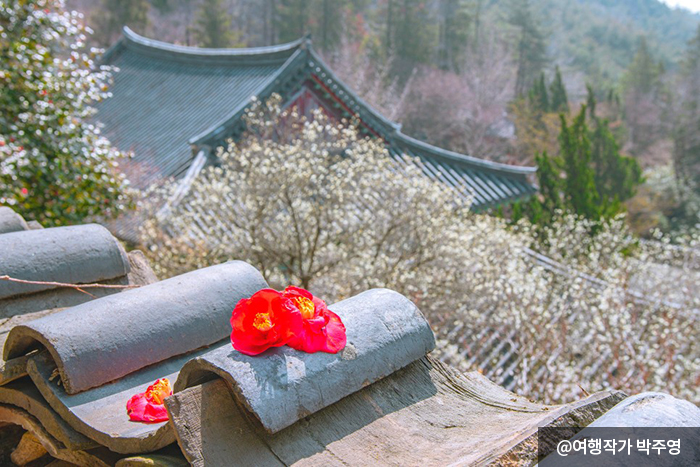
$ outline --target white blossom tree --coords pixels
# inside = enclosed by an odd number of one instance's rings
[[[582,397],[582,390],[590,392],[611,387],[631,392],[662,390],[699,402],[700,345],[693,331],[700,323],[698,298],[693,295],[691,271],[673,263],[680,275],[652,274],[665,259],[663,242],[650,249],[630,236],[621,217],[601,224],[561,214],[545,234],[546,243],[535,240],[540,233],[524,220],[512,229],[501,219],[469,212],[469,201],[448,187],[425,176],[414,159],[394,160],[379,141],[359,137],[356,129],[317,112],[311,120],[298,116],[293,109],[281,110],[279,98],[256,104],[247,113],[248,130],[241,140],[219,153],[221,165],[205,169],[184,199],[164,218],[151,217],[146,224],[143,241],[160,275],[166,276],[230,259],[241,259],[258,266],[272,286],[301,285],[330,303],[373,287],[390,287],[410,297],[426,315],[439,339],[438,356],[464,370],[479,370],[517,392],[555,403]],[[174,183],[159,191],[161,200],[177,187]]]

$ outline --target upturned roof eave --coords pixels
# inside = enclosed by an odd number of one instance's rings
[[[536,173],[538,167],[534,166],[518,166],[490,161],[459,153],[440,148],[416,139],[405,134],[397,130],[396,138],[402,143],[428,153],[439,158],[446,159],[458,163],[502,173],[525,176]]]
[[[299,48],[306,40],[305,36],[299,39],[288,43],[272,46],[249,48],[204,48],[189,46],[177,45],[144,37],[136,33],[126,26],[124,26],[122,39],[125,45],[131,44],[143,47],[151,50],[155,52],[162,52],[168,54],[176,54],[185,57],[195,57],[199,58],[206,57],[222,58],[229,57],[245,57],[261,59],[267,56],[273,56]]]

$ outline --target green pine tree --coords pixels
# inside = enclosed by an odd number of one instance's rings
[[[532,109],[540,113],[545,113],[550,111],[550,102],[546,85],[544,72],[542,72],[539,79],[535,82],[528,95],[529,102]]]
[[[559,138],[560,148],[558,157],[550,157],[545,153],[536,156],[539,195],[514,211],[514,215],[527,215],[532,222],[541,225],[547,225],[552,221],[554,213],[559,209],[575,213],[590,219],[596,220],[602,217],[612,217],[623,210],[622,202],[632,197],[635,193],[637,186],[643,181],[641,167],[635,159],[621,155],[619,151],[619,146],[610,128],[608,121],[592,117],[592,130],[586,121],[587,107],[585,104],[569,126],[564,115],[560,113],[561,129]],[[590,100],[595,106],[595,100],[591,91]]]
[[[569,109],[567,93],[563,82],[559,66],[556,66],[555,75],[554,79],[550,86],[550,111],[560,113],[568,113]]]
[[[574,119],[571,125],[567,125],[565,116],[561,114],[561,131],[559,139],[560,145],[560,154],[565,172],[564,195],[567,207],[575,213],[590,219],[599,219],[602,213],[595,184],[595,176],[591,164],[591,144],[588,127],[586,123],[586,109],[585,104],[579,113]]]
[[[589,111],[590,118],[595,119],[596,117],[596,107],[597,101],[595,97],[595,93],[592,86],[587,83],[586,86],[587,93],[587,97],[586,104]]]
[[[560,170],[557,165],[557,161],[547,155],[546,150],[543,154],[534,156],[538,168],[537,175],[538,179],[539,191],[543,198],[542,205],[545,212],[552,214],[555,210],[564,208],[562,193],[564,188],[563,184],[563,180],[560,174]]]
[[[315,42],[320,44],[320,48],[325,51],[332,50],[340,44],[346,10],[349,7],[348,0],[317,0],[321,4],[315,9],[317,18],[314,22],[317,26],[311,29]]]
[[[640,151],[652,144],[656,140],[665,136],[665,125],[668,94],[663,84],[664,67],[661,62],[655,61],[645,40],[640,38],[636,53],[622,80],[624,92],[625,116],[625,121],[628,132],[628,137],[634,151]]]
[[[347,0],[280,0],[275,9],[275,25],[281,42],[290,42],[311,33],[315,45],[322,50],[327,51],[332,50],[340,44],[346,13],[351,9],[351,2]]]
[[[196,34],[199,47],[220,48],[235,47],[240,45],[238,41],[238,36],[231,26],[232,19],[226,10],[223,0],[204,0],[200,8],[196,24]]]
[[[628,199],[634,195],[636,188],[643,180],[641,167],[636,159],[619,154],[619,146],[613,134],[610,130],[608,121],[594,118],[594,127],[591,133],[591,146],[592,163],[595,175],[595,187],[600,197],[603,214],[608,217],[618,213],[621,208],[619,203]]]
[[[640,38],[634,58],[627,69],[622,81],[626,92],[634,91],[640,94],[648,94],[654,92],[660,83],[660,79],[663,72],[663,66],[660,62],[656,62],[652,55],[645,38]]]
[[[689,43],[682,64],[680,72],[678,90],[681,100],[680,108],[677,114],[674,131],[674,166],[677,179],[700,195],[700,27],[699,25],[696,35]]]
[[[312,0],[280,0],[276,8],[276,14],[275,23],[280,42],[288,42],[296,40],[310,32],[311,15],[313,10],[312,5]]]
[[[546,45],[544,36],[537,21],[533,16],[529,0],[511,0],[509,23],[518,30],[518,37],[516,46],[517,62],[517,69],[515,89],[516,96],[524,95],[530,89],[547,62]]]
[[[404,78],[418,63],[428,64],[433,60],[438,37],[438,28],[427,2],[420,0],[387,0],[385,50],[389,54],[393,54],[396,59],[394,64],[398,73]]]
[[[471,20],[469,10],[469,6],[465,0],[440,0],[440,19],[438,53],[439,51],[438,62],[440,68],[448,70],[459,70],[461,58],[468,44]]]

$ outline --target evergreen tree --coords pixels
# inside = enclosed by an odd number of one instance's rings
[[[599,219],[602,213],[599,203],[599,197],[596,189],[594,172],[591,166],[591,145],[588,128],[586,122],[586,107],[582,106],[580,113],[574,119],[571,125],[567,125],[565,116],[561,114],[561,131],[559,139],[560,145],[560,155],[566,176],[564,186],[564,195],[567,206],[575,213],[590,219]]]
[[[677,179],[683,184],[700,194],[700,25],[696,35],[689,43],[682,64],[679,79],[678,90],[680,103],[676,119],[674,134],[674,165]]]
[[[349,0],[281,0],[275,9],[276,21],[276,28],[281,42],[288,42],[298,39],[307,34],[311,34],[317,47],[326,51],[331,50],[339,44],[342,36],[345,14],[350,6]]]
[[[169,0],[151,0],[151,2],[152,6],[156,8],[159,12],[163,13],[164,12],[168,12],[172,7]]]
[[[261,0],[258,4],[261,10],[258,16],[261,20],[261,29],[260,34],[262,37],[262,43],[265,45],[273,45],[279,43],[277,27],[278,25],[277,17],[278,13],[278,0]]]
[[[546,151],[541,154],[535,156],[535,161],[538,168],[537,175],[540,197],[534,198],[526,208],[528,216],[533,223],[539,225],[547,225],[551,222],[556,211],[565,209],[562,196],[564,189],[561,171],[558,166],[559,161],[549,156]]]
[[[547,212],[552,213],[556,210],[564,207],[562,198],[563,186],[563,181],[556,161],[548,156],[546,151],[539,155],[534,156],[538,168],[537,175],[538,179],[539,191],[543,198],[543,207]]]
[[[37,220],[46,226],[74,224],[99,216],[115,216],[128,205],[128,184],[116,169],[117,161],[122,155],[110,145],[109,141],[98,133],[89,119],[95,112],[90,103],[108,96],[106,87],[110,77],[109,68],[98,68],[93,60],[94,55],[85,48],[85,36],[89,34],[77,14],[70,14],[63,9],[63,2],[34,0],[10,0],[0,10],[0,54],[3,64],[0,76],[0,205],[10,205],[27,219]]]
[[[550,103],[546,84],[545,83],[545,76],[543,71],[538,79],[535,83],[529,93],[528,98],[532,109],[540,113],[546,113],[550,111]]]
[[[564,115],[560,113],[561,125],[559,140],[559,157],[548,157],[546,153],[536,156],[539,196],[514,211],[513,219],[517,220],[516,215],[527,215],[532,222],[542,225],[550,223],[556,210],[561,209],[595,220],[601,217],[611,217],[623,210],[621,203],[634,195],[637,186],[643,181],[641,167],[635,159],[621,155],[617,141],[611,131],[607,120],[592,118],[593,129],[589,129],[586,118],[588,106],[584,106],[569,126]],[[591,102],[595,105],[595,98],[591,96]]]
[[[604,215],[613,215],[620,211],[619,203],[628,199],[634,195],[636,188],[642,181],[642,170],[636,159],[619,154],[619,146],[614,136],[610,130],[608,121],[594,118],[595,127],[591,133],[592,151],[592,163],[595,174],[595,186],[601,200],[601,206]]]
[[[597,102],[596,100],[594,91],[592,86],[588,83],[586,84],[587,96],[586,104],[589,111],[590,118],[595,119],[596,117],[596,106]]]
[[[422,0],[387,0],[387,12],[386,37],[385,50],[396,57],[395,64],[398,73],[404,78],[418,63],[430,63],[433,57],[438,32],[434,18],[431,14],[428,3]]]
[[[551,157],[544,150],[543,154],[535,154],[535,162],[538,168],[537,172],[538,188],[539,194],[525,202],[521,201],[513,203],[510,218],[513,223],[526,216],[534,225],[543,226],[549,225],[553,219],[555,212],[560,209],[565,209],[562,196],[564,190],[563,181],[561,176],[560,161]]]
[[[531,88],[547,61],[545,39],[535,18],[532,13],[529,0],[512,0],[510,7],[510,14],[509,23],[518,29],[517,50],[517,71],[515,89],[516,96],[524,95],[527,90]]]
[[[667,96],[663,87],[662,78],[664,72],[663,63],[654,61],[646,41],[642,37],[638,44],[637,51],[623,78],[625,117],[629,140],[632,144],[634,150],[642,150],[663,134],[665,130],[666,119],[664,117]]]
[[[658,86],[661,75],[663,71],[663,66],[660,62],[656,62],[652,56],[645,38],[640,38],[634,58],[627,69],[623,79],[623,85],[626,91],[634,91],[642,94],[646,94],[654,92]]]
[[[556,66],[555,75],[554,79],[550,86],[550,112],[567,113],[569,110],[567,93],[563,82],[559,66]]]
[[[277,8],[276,25],[280,42],[288,42],[296,40],[310,32],[310,28],[311,16],[313,11],[312,0],[280,0]]]
[[[321,4],[315,9],[320,17],[314,23],[318,26],[312,29],[312,33],[317,43],[320,43],[320,48],[325,51],[332,50],[339,45],[342,36],[344,16],[348,1],[346,0],[318,0]]]
[[[196,25],[196,34],[199,47],[218,48],[234,47],[239,45],[238,40],[238,36],[233,30],[231,26],[232,19],[226,10],[222,0],[204,0],[200,8]]]
[[[100,45],[105,46],[110,46],[121,33],[123,27],[126,26],[139,33],[144,33],[148,25],[148,18],[149,4],[147,0],[121,0],[117,1],[109,0],[102,0],[99,14],[95,14],[94,20],[95,24],[95,38]]]
[[[460,60],[468,44],[470,20],[470,16],[467,4],[465,0],[440,0],[440,25],[438,51],[439,52],[438,63],[441,69],[452,70],[459,70]]]

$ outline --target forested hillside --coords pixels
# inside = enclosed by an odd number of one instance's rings
[[[533,10],[541,12],[544,27],[550,34],[549,45],[552,57],[560,64],[583,72],[594,84],[611,85],[619,79],[634,55],[638,38],[644,36],[649,44],[653,54],[661,60],[668,69],[675,69],[688,40],[692,37],[700,21],[700,17],[684,10],[672,9],[657,0],[533,0]],[[501,5],[505,2],[493,2]]]
[[[219,9],[230,15],[229,29],[236,32],[222,41],[234,45],[256,46],[292,40],[306,32],[311,32],[316,43],[323,48],[337,47],[343,32],[367,34],[365,40],[386,43],[389,27],[398,32],[404,27],[413,32],[394,47],[411,49],[408,54],[421,61],[442,62],[451,52],[445,49],[449,42],[457,49],[474,40],[480,27],[507,30],[511,19],[510,11],[513,0],[456,0],[452,1],[380,0],[140,0],[111,1],[107,0],[69,0],[69,6],[84,11],[91,25],[98,26],[96,37],[105,46],[118,35],[119,23],[128,23],[138,32],[155,34],[163,40],[196,45],[207,41],[197,32],[201,25],[198,13],[202,8]],[[669,69],[675,69],[688,40],[692,37],[700,20],[700,16],[681,9],[673,9],[657,0],[532,0],[531,5],[534,17],[539,23],[546,42],[550,65],[557,63],[570,71],[581,71],[589,81],[602,85],[613,85],[631,61],[639,37],[646,37],[653,54],[657,55]]]

